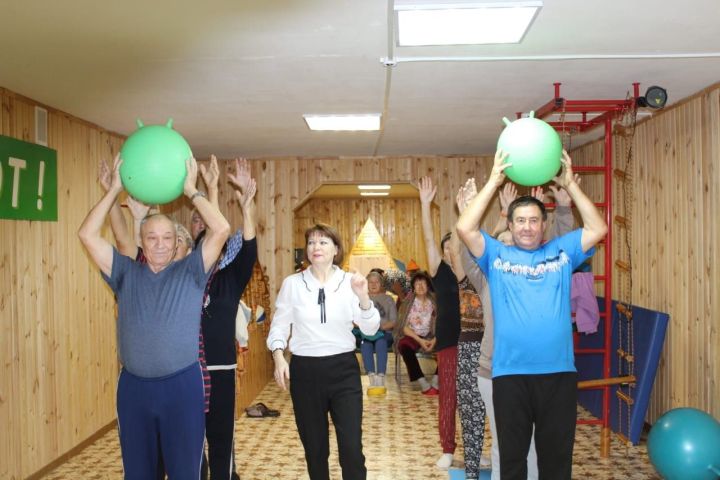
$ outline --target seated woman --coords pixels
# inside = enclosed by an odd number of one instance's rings
[[[383,275],[376,271],[371,271],[367,276],[369,294],[374,306],[378,309],[381,319],[380,327],[377,333],[371,336],[360,333],[362,338],[361,350],[364,367],[369,377],[369,384],[368,395],[385,393],[385,376],[387,365],[388,349],[393,341],[392,332],[395,326],[397,318],[397,311],[394,299],[385,292]],[[375,353],[377,357],[377,366],[375,360]]]
[[[435,385],[437,380],[435,375],[432,385],[426,380],[422,371],[415,353],[421,349],[426,352],[433,351],[436,341],[435,335],[436,305],[432,283],[428,274],[423,271],[417,271],[411,279],[411,292],[403,302],[400,308],[395,333],[397,353],[401,355],[406,365],[411,382],[417,382],[424,395],[437,395],[438,391]]]

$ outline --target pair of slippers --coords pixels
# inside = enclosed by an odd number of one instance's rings
[[[247,416],[253,418],[276,417],[280,417],[280,412],[277,410],[270,409],[263,403],[258,403],[245,409]]]

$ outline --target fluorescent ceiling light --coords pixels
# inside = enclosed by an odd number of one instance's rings
[[[406,2],[398,2],[395,6],[398,22],[398,46],[453,45],[519,43],[542,6],[542,1],[494,2],[467,2],[457,1],[450,3],[424,3],[420,0],[414,0],[413,4]]]
[[[357,185],[358,189],[363,190],[387,190],[391,189],[391,185]]]
[[[343,115],[311,115],[305,114],[303,116],[308,126],[311,130],[322,131],[376,131],[380,129],[380,122],[381,114],[365,114]]]
[[[362,196],[388,196],[389,194],[389,192],[368,192],[364,191],[359,193]]]

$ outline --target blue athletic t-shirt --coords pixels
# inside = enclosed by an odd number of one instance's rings
[[[492,364],[492,377],[519,374],[540,374],[576,371],[574,363],[570,301],[571,276],[574,269],[595,253],[594,247],[583,253],[581,243],[582,230],[578,229],[550,241],[534,250],[524,250],[514,246],[507,246],[482,231],[485,242],[485,254],[475,260],[488,279],[491,294],[494,322],[494,352]]]

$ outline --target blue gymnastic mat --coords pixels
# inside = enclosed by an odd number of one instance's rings
[[[634,306],[633,311],[632,331],[635,362],[634,371],[636,378],[635,389],[624,386],[610,386],[610,425],[612,430],[625,436],[635,445],[639,443],[660,357],[663,347],[669,318],[668,314]],[[582,354],[575,357],[579,380],[602,379],[602,354]],[[621,333],[626,343],[627,329],[623,328],[620,333],[616,301],[612,301],[611,377],[628,375],[626,369],[620,374],[618,370],[618,356],[616,352],[620,344]],[[580,390],[578,397],[579,403],[600,419],[602,408],[602,390]],[[589,335],[580,334],[578,348],[603,348],[604,320],[601,318],[597,333]],[[630,395],[634,400],[634,404],[630,406],[628,419],[628,406],[615,395],[618,390]],[[598,297],[600,311],[604,310],[604,298]]]

